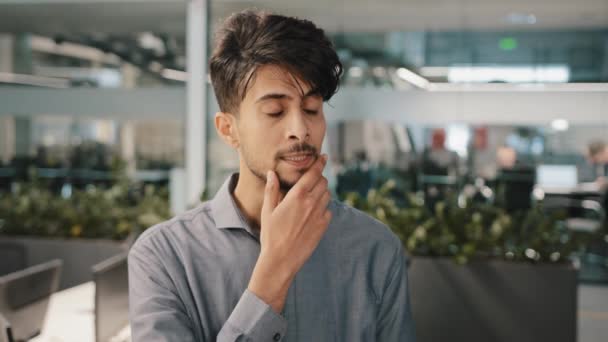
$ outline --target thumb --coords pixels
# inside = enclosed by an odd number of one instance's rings
[[[266,184],[264,194],[264,198],[262,208],[262,216],[269,216],[275,209],[279,202],[280,191],[279,190],[278,181],[275,172],[271,170],[267,172]]]

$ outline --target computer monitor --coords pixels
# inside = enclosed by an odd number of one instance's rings
[[[577,186],[578,182],[578,171],[576,165],[539,165],[536,170],[537,185],[543,188],[573,188]]]
[[[121,332],[129,324],[128,313],[128,277],[127,252],[125,252],[110,258],[94,266],[93,267],[93,276],[95,284],[95,330],[96,342],[107,342],[111,340]]]
[[[11,325],[13,338],[18,341],[30,339],[40,333],[46,316],[49,302],[51,295],[57,291],[59,284],[62,262],[61,260],[53,260],[48,262],[27,268],[23,270],[11,273],[0,277],[0,310]]]
[[[12,331],[10,324],[0,312],[0,342],[14,342]]]

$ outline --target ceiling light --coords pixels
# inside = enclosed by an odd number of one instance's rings
[[[417,87],[422,89],[426,89],[429,88],[430,82],[426,79],[411,71],[407,69],[402,67],[403,68],[398,68],[396,72],[398,77],[407,82]]]
[[[349,76],[354,78],[361,77],[363,74],[363,70],[362,68],[357,66],[352,66],[354,67],[349,68],[348,72]]]
[[[569,123],[567,120],[563,119],[556,119],[551,122],[551,127],[556,131],[567,131],[569,127]]]
[[[522,13],[515,12],[508,14],[506,17],[506,21],[509,23],[516,25],[533,25],[537,23],[537,18],[534,14],[528,13]]]
[[[564,65],[556,65],[554,66],[460,66],[450,67],[448,74],[448,81],[454,83],[462,82],[481,83],[497,82],[512,83],[564,83],[568,82],[570,74],[569,66]]]
[[[166,68],[162,70],[161,75],[165,78],[177,81],[186,82],[187,80],[188,73],[187,72],[178,70],[170,69]]]
[[[426,77],[434,78],[438,78],[447,77],[449,71],[449,67],[439,67],[441,66],[432,67],[428,66],[430,67],[421,67],[419,70],[420,74]]]

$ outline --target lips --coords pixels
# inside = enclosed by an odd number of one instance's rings
[[[314,159],[312,154],[294,154],[292,155],[282,156],[281,160],[297,168],[303,168],[309,165],[313,160]]]

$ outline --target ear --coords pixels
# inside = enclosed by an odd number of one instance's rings
[[[233,114],[224,112],[217,112],[215,115],[215,127],[218,134],[227,144],[236,149],[240,146],[235,116]]]

